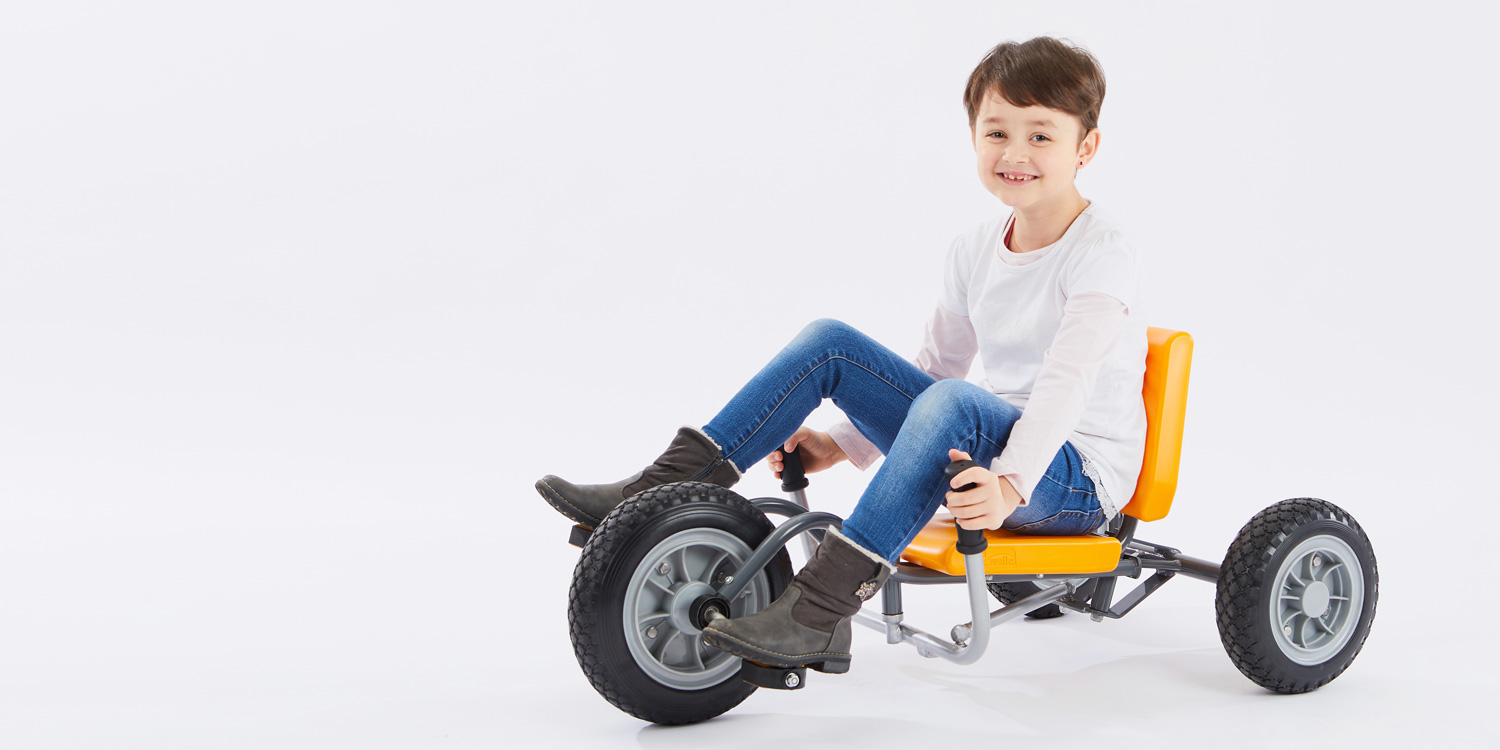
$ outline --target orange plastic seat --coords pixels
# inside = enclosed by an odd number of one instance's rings
[[[1067,572],[1094,573],[1113,570],[1121,558],[1121,544],[1116,538],[1092,535],[1064,536],[1022,535],[1005,529],[985,531],[989,544],[984,553],[986,574],[1022,574]],[[931,520],[904,551],[902,557],[924,567],[953,575],[963,575],[965,571],[963,557],[956,549],[957,530],[952,517],[942,512]]]
[[[1159,520],[1168,514],[1176,489],[1193,342],[1186,332],[1148,327],[1149,345],[1142,394],[1148,422],[1143,467],[1131,500],[1122,510],[1125,514],[1143,521]],[[1113,570],[1120,559],[1121,545],[1116,539],[1094,535],[1066,536],[1022,535],[1004,529],[985,532],[990,544],[984,555],[986,574],[1095,573]],[[928,523],[901,555],[908,561],[952,575],[964,575],[963,556],[956,551],[957,530],[951,517],[941,513]]]

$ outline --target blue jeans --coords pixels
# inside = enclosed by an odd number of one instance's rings
[[[996,395],[966,381],[951,379],[938,381],[898,355],[842,322],[823,318],[812,323],[755,375],[703,429],[742,472],[782,446],[824,398],[831,398],[858,430],[887,457],[842,527],[846,537],[893,563],[943,502],[949,488],[943,476],[950,447],[962,450],[987,467],[1001,452],[1022,412]],[[1004,520],[1003,527],[1024,533],[1067,535],[1087,533],[1104,522],[1093,481],[1083,472],[1081,459],[1075,447],[1065,442],[1027,503]]]

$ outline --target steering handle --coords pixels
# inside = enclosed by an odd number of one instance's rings
[[[804,489],[810,484],[805,475],[800,446],[792,451],[781,449],[783,454],[783,468],[780,473],[782,481],[781,488],[783,492],[791,492]]]
[[[987,549],[988,541],[984,534],[983,530],[971,530],[960,527],[955,520],[955,525],[958,534],[957,551],[965,555],[981,553]],[[952,480],[965,470],[983,465],[973,460],[953,461],[945,468],[944,473],[945,480],[951,485]],[[970,482],[952,491],[959,492],[966,492],[977,487],[977,483]]]

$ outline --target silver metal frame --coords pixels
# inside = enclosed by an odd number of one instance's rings
[[[885,633],[888,644],[911,643],[921,655],[928,658],[942,658],[957,664],[970,664],[982,657],[989,643],[989,631],[999,625],[1075,592],[1077,587],[1070,581],[1063,581],[992,612],[988,609],[989,595],[982,553],[965,555],[965,582],[970,601],[971,619],[954,627],[950,634],[951,640],[938,637],[903,622],[904,613],[875,614],[863,609],[853,617],[854,622]],[[976,628],[974,624],[983,622],[987,627]]]
[[[956,576],[903,562],[883,589],[883,611],[861,610],[852,619],[861,625],[884,633],[888,644],[909,643],[924,657],[945,659],[956,664],[970,664],[982,657],[989,644],[989,630],[1052,602],[1090,615],[1095,621],[1120,618],[1177,574],[1210,582],[1218,580],[1220,565],[1184,555],[1176,549],[1132,538],[1139,521],[1126,516],[1112,535],[1121,541],[1121,558],[1114,570],[1088,574],[1077,573],[985,575],[982,553],[964,555],[965,575]],[[841,527],[843,519],[828,512],[810,511],[804,490],[791,491],[791,501],[771,497],[752,500],[762,511],[787,517],[734,575],[733,581],[718,592],[732,601],[754,573],[795,536],[801,536],[809,557],[818,544],[811,533],[826,526]],[[953,584],[964,582],[970,601],[970,620],[952,627],[949,638],[938,637],[904,622],[900,591],[901,584]],[[988,583],[1019,581],[1053,583],[1036,593],[990,612]],[[1113,600],[1115,581],[1120,577],[1140,578],[1144,572],[1153,573],[1118,601]]]

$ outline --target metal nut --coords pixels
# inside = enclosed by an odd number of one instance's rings
[[[654,639],[657,637],[658,633],[656,626],[653,625],[647,628],[645,632],[646,637],[650,639]]]
[[[785,674],[784,682],[785,686],[790,689],[795,688],[800,684],[800,677],[794,672],[789,672]]]
[[[951,639],[955,642],[962,645],[967,643],[971,636],[973,631],[971,626],[967,624],[961,624],[953,627],[950,633]]]
[[[671,568],[668,562],[662,562],[657,569],[657,573],[661,575],[667,575],[671,572]]]

